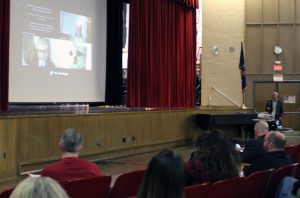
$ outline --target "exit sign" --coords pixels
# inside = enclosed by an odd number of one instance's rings
[[[274,64],[273,68],[275,72],[276,71],[282,71],[282,65],[280,64]]]

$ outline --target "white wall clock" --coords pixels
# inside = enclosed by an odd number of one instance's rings
[[[282,47],[281,47],[278,45],[277,44],[274,48],[274,52],[276,55],[280,55],[283,51]]]

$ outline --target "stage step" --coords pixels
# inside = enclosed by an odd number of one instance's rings
[[[285,134],[287,142],[287,146],[288,145],[300,144],[300,131],[285,131],[287,132],[282,132]]]
[[[288,131],[282,132],[286,135],[284,136],[300,136],[300,131],[295,131],[291,130],[293,131]]]

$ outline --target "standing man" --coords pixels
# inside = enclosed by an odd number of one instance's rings
[[[59,146],[62,151],[62,159],[58,162],[52,165],[45,167],[42,171],[42,176],[46,176],[56,180],[57,181],[65,181],[74,179],[78,179],[91,177],[96,176],[100,176],[100,170],[96,164],[79,158],[79,152],[82,147],[82,138],[80,134],[77,130],[73,129],[67,129],[64,133],[59,143]]]
[[[277,127],[282,125],[281,120],[283,112],[283,103],[278,98],[278,92],[273,92],[272,95],[272,100],[267,101],[267,103],[265,109],[269,114],[271,114],[275,121],[273,122],[275,123],[271,123],[270,129],[272,130],[276,130],[279,128]]]
[[[272,100],[267,101],[267,103],[265,109],[265,110],[272,115],[275,120],[281,120],[281,119],[283,112],[283,105],[282,100],[281,102],[278,98],[278,92],[273,92],[272,95]]]

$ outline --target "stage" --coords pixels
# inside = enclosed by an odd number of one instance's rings
[[[61,154],[58,148],[58,142],[63,131],[67,128],[76,128],[82,133],[83,139],[83,149],[81,153],[81,157],[92,160],[96,160],[113,159],[119,157],[135,155],[135,154],[192,144],[193,140],[201,130],[196,121],[196,114],[203,113],[211,113],[222,112],[226,113],[242,111],[233,109],[201,109],[197,108],[191,109],[165,109],[141,108],[111,107],[107,106],[83,108],[75,105],[75,107],[67,106],[69,107],[52,106],[29,106],[21,108],[12,108],[10,112],[0,114],[0,149],[1,153],[0,162],[0,181],[12,179],[17,179],[24,172],[37,170],[42,168],[46,165],[60,159]],[[238,136],[239,129],[235,126],[225,126],[220,128],[224,130],[230,137],[234,137]]]

